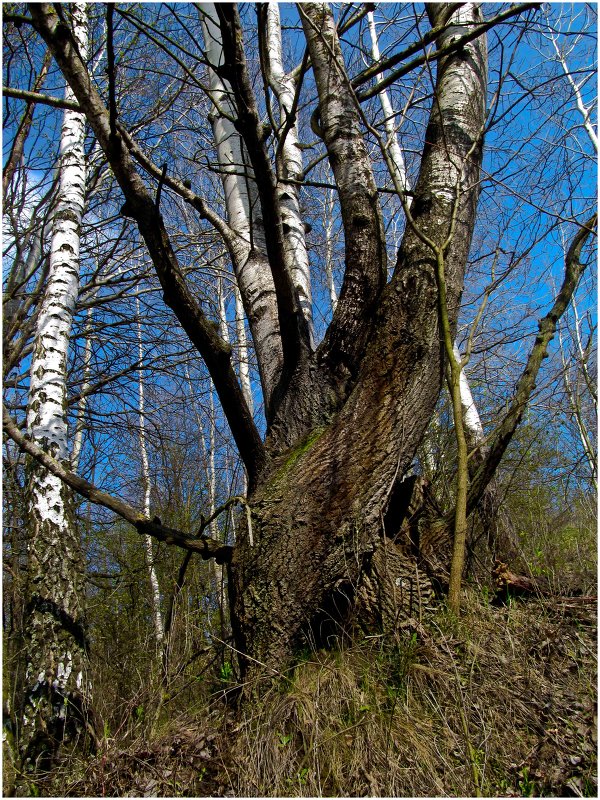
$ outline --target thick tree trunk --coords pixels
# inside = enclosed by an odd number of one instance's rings
[[[84,596],[84,564],[79,537],[74,521],[71,489],[32,459],[28,471],[28,583],[25,628],[25,652],[26,666],[19,738],[24,770],[38,773],[50,766],[61,749],[83,745],[89,740],[88,729],[91,695],[88,672],[88,649],[85,632]],[[64,114],[61,138],[60,185],[53,221],[49,276],[34,342],[27,419],[29,437],[58,461],[67,462],[66,388],[67,354],[72,318],[78,291],[79,267],[79,232],[84,203],[85,170],[84,163],[85,115],[69,110]],[[87,12],[85,4],[73,4],[73,32],[83,57],[87,50]],[[67,99],[74,99],[71,90],[66,88]]]
[[[360,236],[349,242],[347,233],[358,225],[377,232],[379,215],[364,179],[352,193],[350,182],[346,186],[346,207],[346,270],[362,281],[361,302],[342,290],[336,314],[353,315],[353,329],[362,333],[353,343],[330,336],[316,355],[311,390],[323,391],[331,379],[319,355],[337,356],[334,370],[341,362],[359,367],[347,393],[331,417],[323,416],[306,435],[293,437],[305,405],[281,403],[278,442],[295,442],[274,460],[249,498],[253,538],[239,536],[233,558],[230,581],[234,634],[246,677],[267,667],[276,671],[284,666],[303,637],[320,641],[331,629],[332,617],[342,616],[369,574],[382,573],[394,560],[400,569],[414,567],[414,544],[400,541],[389,545],[395,556],[385,561],[379,549],[387,545],[382,522],[393,488],[406,474],[434,409],[442,385],[443,351],[440,338],[434,255],[424,236],[441,246],[448,237],[452,217],[456,226],[444,253],[450,321],[455,326],[475,216],[485,104],[485,39],[478,39],[463,52],[440,60],[436,90],[411,216],[391,282],[378,294],[377,273],[365,260],[374,247]],[[340,183],[344,184],[346,160],[354,156],[354,174],[365,168],[359,130],[352,120],[353,104],[342,96],[339,59],[330,13],[324,5],[308,3],[300,7],[320,97],[324,136]],[[378,296],[377,310],[372,321],[361,327],[361,313]],[[479,19],[479,10],[469,3],[467,12],[460,10],[463,25]],[[346,136],[340,138],[340,126],[346,126]]]

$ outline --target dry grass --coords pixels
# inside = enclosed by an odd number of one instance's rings
[[[240,767],[235,793],[253,796],[467,796],[596,795],[594,706],[596,678],[595,622],[587,610],[577,612],[581,620],[567,616],[574,611],[546,601],[514,604],[506,608],[493,608],[473,599],[459,622],[443,613],[392,643],[376,639],[362,641],[340,654],[320,653],[296,668],[291,689],[273,687],[240,726],[235,755]]]
[[[150,739],[141,735],[124,746],[108,740],[104,752],[61,783],[61,795],[144,796],[596,796],[596,608],[577,599],[515,602],[506,607],[493,607],[472,594],[459,621],[443,610],[422,625],[412,624],[392,642],[379,637],[364,638],[341,651],[307,653],[284,680],[274,682],[239,716],[215,699],[192,716],[174,718]]]
[[[228,789],[230,781],[221,759],[220,751],[227,738],[222,728],[230,726],[229,716],[220,709],[199,720],[181,716],[170,721],[168,725],[151,739],[141,736],[123,749],[112,739],[94,760],[74,771],[70,770],[54,776],[54,786],[59,796],[136,797],[186,796],[193,797],[222,796]]]

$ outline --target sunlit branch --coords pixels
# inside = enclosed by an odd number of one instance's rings
[[[199,535],[195,537],[163,525],[157,518],[151,519],[138,510],[121,499],[102,491],[93,484],[76,474],[38,447],[23,434],[3,405],[3,429],[21,450],[34,458],[52,474],[59,478],[79,494],[95,504],[105,507],[133,525],[140,534],[148,535],[167,544],[197,553],[204,559],[214,558],[221,563],[227,563],[231,558],[233,548],[215,540],[200,535],[210,520],[200,526]],[[218,513],[228,508],[239,498],[233,498]]]

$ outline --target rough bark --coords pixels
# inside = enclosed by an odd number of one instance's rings
[[[496,556],[513,561],[517,554],[515,533],[507,513],[503,510],[496,483],[493,479],[486,489],[481,501],[479,512],[487,535],[469,543],[469,563],[484,561],[486,568]],[[472,474],[481,463],[485,452],[485,435],[463,366],[458,371],[457,378],[462,414],[462,430],[457,433],[470,453],[468,469]],[[385,88],[378,93],[384,117],[383,122],[387,139],[381,143],[387,154],[386,159],[394,185],[399,194],[410,191],[411,187],[407,177],[404,158],[395,127],[395,113]],[[369,12],[368,17],[372,56],[376,64],[381,61],[374,14]],[[451,27],[440,36],[439,46],[442,47],[454,41]],[[462,364],[462,358],[455,342],[452,353],[457,364]],[[452,381],[449,374],[448,386],[451,397],[453,392]],[[409,210],[413,201],[408,195],[405,200]],[[436,520],[430,518],[429,525],[436,526]],[[449,21],[460,21],[459,14]],[[464,499],[464,481],[467,475],[462,475]]]
[[[299,7],[317,86],[321,123],[320,130],[327,149],[329,161],[336,180],[345,238],[345,266],[344,279],[332,321],[323,340],[315,353],[302,352],[295,371],[276,398],[276,412],[268,429],[267,448],[270,453],[278,453],[294,445],[316,427],[328,424],[347,399],[355,385],[367,344],[374,331],[377,304],[387,277],[386,250],[382,218],[372,167],[361,131],[361,114],[349,83],[332,12],[328,5],[308,3]]]
[[[86,745],[90,740],[91,689],[88,672],[88,648],[85,631],[85,593],[83,556],[73,513],[72,489],[36,461],[31,459],[28,470],[28,577],[25,628],[25,656],[26,666],[20,727],[20,747],[24,771],[37,774],[51,765],[62,749]],[[27,414],[27,426],[30,439],[59,462],[68,463],[66,408],[67,352],[79,281],[79,234],[84,205],[85,173],[84,145],[85,116],[78,112],[66,109],[63,120],[60,150],[60,182],[53,220],[49,274],[34,341]],[[85,4],[74,4],[72,14],[73,33],[82,58],[87,56],[87,10]],[[66,88],[66,99],[73,99],[71,90]]]
[[[369,337],[373,330],[376,304],[387,277],[386,251],[382,217],[371,164],[362,135],[360,111],[348,79],[332,13],[326,3],[306,3],[298,6],[301,16],[319,96],[320,132],[325,143],[338,190],[345,240],[345,274],[334,316],[320,350],[322,359],[332,365],[344,383],[355,377]]]
[[[219,11],[221,35],[227,40],[225,57],[236,103],[236,130],[242,134],[258,182],[262,211],[274,236],[266,248],[277,297],[277,312],[287,360],[285,381],[279,381],[264,449],[231,366],[230,351],[209,325],[188,292],[159,213],[132,164],[130,142],[111,133],[110,116],[82,71],[66,35],[46,5],[31,14],[72,84],[126,196],[128,212],[137,222],[154,260],[169,305],[176,311],[191,339],[205,358],[250,476],[249,529],[239,537],[233,557],[230,583],[234,630],[247,675],[251,664],[264,663],[274,670],[283,665],[302,636],[316,635],[315,622],[340,609],[375,575],[379,584],[391,569],[392,586],[402,587],[393,576],[409,558],[435,548],[435,537],[416,542],[409,529],[397,531],[388,509],[410,466],[441,390],[445,356],[440,336],[436,254],[442,253],[449,331],[454,334],[476,209],[486,93],[484,28],[477,4],[429,4],[428,9],[438,50],[432,57],[437,66],[435,93],[408,224],[391,281],[386,285],[385,244],[376,193],[361,132],[361,114],[346,74],[331,11],[321,3],[307,3],[300,8],[319,97],[319,124],[337,183],[346,240],[345,281],[328,335],[316,354],[305,344],[294,291],[290,291],[281,204],[273,181],[273,169],[260,170],[267,154],[243,56],[241,31],[234,8]],[[471,510],[476,505],[522,413],[556,322],[581,272],[572,263],[568,291],[545,320],[514,403],[473,480],[469,500]],[[149,523],[147,519],[116,501],[99,500],[127,516],[142,530],[187,548],[228,559],[231,552]],[[62,472],[72,484],[99,498],[98,491]],[[589,231],[573,244],[575,261]]]
[[[333,609],[335,592],[352,597],[381,540],[381,519],[394,484],[406,474],[439,395],[443,373],[443,353],[440,339],[434,254],[423,240],[423,234],[442,246],[453,218],[456,232],[446,250],[446,274],[450,320],[455,324],[475,216],[485,104],[485,40],[467,45],[466,52],[440,59],[436,90],[412,212],[414,223],[404,235],[392,281],[381,291],[378,266],[366,263],[364,240],[346,242],[346,274],[359,275],[372,303],[380,295],[352,391],[334,416],[274,459],[268,475],[249,496],[252,514],[253,546],[247,537],[238,537],[231,567],[231,600],[237,648],[246,655],[243,664],[249,674],[258,663],[276,669],[285,663],[301,637],[315,635],[314,623]],[[323,87],[335,84],[340,112],[326,116],[331,94],[321,97],[321,122],[337,132],[342,144],[359,139],[346,84],[338,79],[342,64],[328,55],[336,50],[326,8],[307,3],[301,8],[314,67],[321,60]],[[368,191],[357,188],[347,196],[340,192],[342,210],[351,226],[358,222],[347,209],[365,208],[366,224],[376,235],[375,252],[383,245],[375,211]],[[351,155],[360,162],[360,150],[350,146],[340,157],[335,140],[328,143],[333,163]],[[363,313],[357,305],[345,302],[346,312]],[[354,345],[352,359],[356,359],[361,348]],[[357,171],[366,165],[354,163]]]

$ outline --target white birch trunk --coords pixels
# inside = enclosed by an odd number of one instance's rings
[[[469,383],[465,374],[464,369],[460,370],[460,393],[463,422],[466,431],[470,449],[481,445],[485,439],[485,435],[480,416],[470,389]],[[455,342],[453,349],[455,358],[460,363],[462,358],[459,350]]]
[[[277,189],[281,208],[285,235],[285,249],[293,280],[303,314],[308,323],[311,343],[314,347],[314,334],[312,314],[312,296],[309,260],[305,237],[305,230],[300,208],[298,186],[291,183],[278,184]],[[279,3],[270,1],[267,5],[267,46],[270,69],[270,84],[278,99],[280,114],[280,131],[285,128],[293,109],[296,86],[294,78],[285,72],[283,62]],[[287,132],[281,152],[283,173],[280,177],[285,180],[302,181],[304,174],[303,158],[298,136],[297,123],[293,123]]]
[[[244,157],[242,141],[231,120],[235,116],[230,89],[211,68],[209,72],[209,89],[215,110],[210,116],[225,195],[225,203],[229,223],[237,237],[234,246],[234,269],[253,337],[265,401],[269,400],[276,385],[282,364],[282,352],[275,289],[271,272],[266,256],[265,235],[260,207],[251,169]],[[223,61],[220,29],[214,3],[200,3],[199,7],[203,13],[201,18],[205,43],[205,52],[210,63],[218,67]]]
[[[137,335],[138,343],[138,359],[140,365],[138,371],[138,404],[139,426],[139,439],[141,460],[142,482],[144,493],[143,509],[146,517],[150,519],[151,483],[145,429],[145,397],[142,366],[144,357],[142,338],[139,296],[136,296]],[[151,587],[152,597],[153,620],[157,649],[162,652],[164,640],[164,627],[161,610],[161,599],[160,588],[154,564],[152,537],[145,535],[144,540],[145,558]]]
[[[205,427],[194,398],[195,394],[192,385],[188,368],[186,367],[186,378],[189,390],[192,407],[199,433],[206,467],[207,490],[208,496],[208,515],[212,516],[216,509],[216,467],[215,456],[216,434],[215,407],[213,394],[214,390],[212,382],[210,380],[208,447],[206,442]],[[208,565],[222,617],[227,613],[226,600],[223,582],[223,567],[211,559]],[[218,520],[212,520],[209,526],[210,536],[215,539],[219,538]]]
[[[29,542],[28,547],[28,603],[30,610],[25,625],[25,649],[26,663],[24,709],[22,720],[21,746],[25,769],[36,770],[34,762],[44,753],[52,759],[61,743],[82,735],[90,708],[91,690],[87,673],[84,602],[85,595],[84,564],[78,532],[74,523],[72,493],[66,485],[34,461],[29,464],[28,491]],[[59,461],[69,461],[67,438],[67,382],[68,349],[74,311],[79,289],[79,260],[80,228],[84,205],[86,169],[84,156],[85,116],[67,109],[63,117],[60,145],[59,183],[55,210],[53,215],[49,273],[34,339],[27,413],[28,434],[32,441]],[[75,3],[72,7],[73,33],[83,59],[88,55],[87,4]],[[67,86],[64,99],[75,100]],[[53,729],[58,740],[47,734]]]
[[[238,344],[239,360],[239,373],[242,389],[251,414],[253,414],[254,410],[250,378],[250,369],[248,347],[244,320],[245,318],[241,295],[237,283],[234,287],[235,309],[236,332]]]
[[[384,128],[386,132],[386,148],[393,173],[394,183],[405,192],[411,189],[406,170],[403,154],[398,142],[395,124],[395,114],[386,89],[382,89],[378,94],[384,117]],[[380,54],[374,16],[373,12],[368,12],[368,21],[371,40],[371,54],[374,61],[380,60]],[[410,205],[411,199],[407,197],[407,201]]]
[[[334,261],[333,254],[333,225],[334,203],[334,195],[333,190],[327,190],[325,205],[325,267],[326,277],[330,300],[331,304],[332,314],[335,312],[338,300],[338,297],[334,281],[333,270]]]
[[[216,419],[212,380],[210,386],[210,440],[209,471],[209,500],[211,517],[216,510],[216,466],[215,459],[216,437]],[[214,571],[214,576],[219,607],[221,615],[222,623],[227,616],[227,603],[224,582],[223,566],[211,559],[211,567]],[[219,327],[225,329],[225,340],[229,341],[227,329],[227,323],[223,298],[222,284],[221,283],[219,310]],[[213,519],[210,524],[210,536],[215,539],[219,539],[219,529],[217,519]]]
[[[210,390],[209,446],[208,479],[209,513],[212,517],[216,510],[216,466],[215,459],[216,437],[216,430],[215,407],[213,393],[213,386],[211,380]],[[222,620],[226,618],[227,610],[222,566],[212,559],[209,566],[213,573],[217,598]],[[219,539],[219,529],[217,519],[213,519],[209,526],[210,536],[214,539]]]
[[[573,75],[567,64],[564,52],[560,48],[555,35],[551,35],[551,40],[561,67],[572,88],[575,99],[576,106],[582,117],[583,125],[593,146],[597,154],[599,149],[598,142],[598,137],[591,120],[592,107],[586,107],[584,103],[580,85],[574,80]]]

